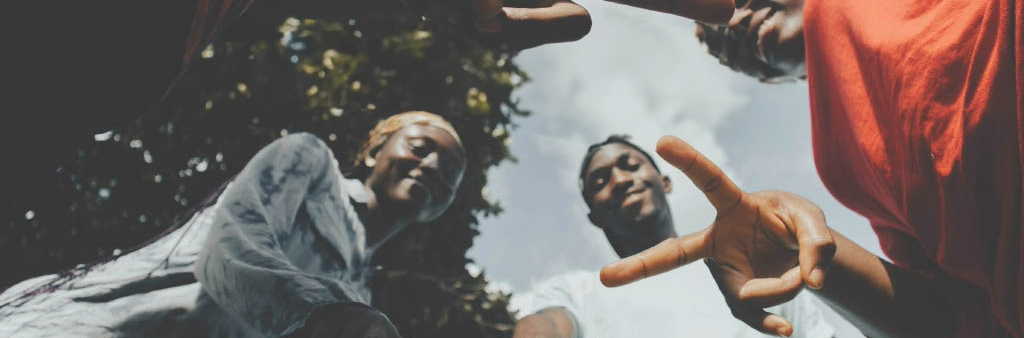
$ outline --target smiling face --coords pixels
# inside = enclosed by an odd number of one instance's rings
[[[698,24],[696,35],[708,47],[708,52],[719,59],[720,63],[764,82],[784,82],[806,77],[803,29],[803,8],[804,0],[738,0],[735,14],[727,25]]]
[[[629,145],[613,142],[601,146],[594,154],[583,176],[582,186],[584,199],[590,208],[589,218],[594,224],[615,234],[626,236],[637,235],[645,235],[665,232],[664,227],[672,227],[671,216],[667,202],[666,194],[672,190],[668,177],[661,175],[647,157],[637,149]]]
[[[431,126],[413,124],[394,132],[383,145],[372,155],[375,161],[372,171],[367,178],[365,184],[373,190],[378,204],[383,211],[419,222],[425,222],[433,220],[440,216],[454,200],[456,190],[460,184],[466,168],[466,161],[464,151],[454,137],[443,129]]]

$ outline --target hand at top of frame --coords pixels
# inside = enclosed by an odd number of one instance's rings
[[[591,19],[589,13],[580,5],[567,0],[436,0],[430,6],[427,13],[442,29],[471,38],[491,47],[501,47],[512,50],[522,50],[546,44],[579,40],[589,32],[591,27]]]
[[[698,21],[715,24],[724,24],[729,22],[733,15],[736,8],[737,1],[733,0],[606,0],[608,1],[644,9],[661,12],[688,18]]]
[[[625,285],[703,259],[708,266],[735,317],[763,333],[790,336],[793,331],[792,323],[780,316],[765,312],[764,308],[777,305],[793,299],[805,285],[819,289],[825,281],[825,275],[837,247],[820,209],[810,201],[791,193],[777,191],[748,193],[741,190],[714,164],[686,142],[667,135],[658,142],[657,151],[660,156],[685,173],[706,196],[717,211],[717,216],[710,226],[699,232],[667,240],[647,250],[609,265],[602,269],[600,278],[603,284],[610,287]]]

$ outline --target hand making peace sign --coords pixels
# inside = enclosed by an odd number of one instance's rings
[[[667,135],[657,143],[657,154],[682,171],[703,192],[717,211],[717,216],[708,228],[692,234],[667,240],[647,250],[607,266],[601,272],[601,280],[604,285],[611,287],[627,284],[674,269],[701,259],[706,262],[735,317],[761,332],[789,336],[793,331],[792,324],[780,316],[765,312],[764,308],[784,303],[797,295],[804,285],[820,289],[825,280],[825,274],[836,250],[835,242],[820,210],[815,204],[795,194],[777,191],[748,193],[741,190],[714,164],[686,142]]]

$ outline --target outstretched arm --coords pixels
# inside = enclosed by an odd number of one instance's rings
[[[780,304],[793,299],[805,284],[871,337],[942,337],[951,333],[953,307],[945,302],[940,286],[947,283],[941,278],[907,270],[889,264],[827,227],[823,213],[815,204],[797,195],[785,192],[768,192],[748,193],[741,190],[713,163],[688,144],[674,137],[664,137],[658,144],[658,154],[684,172],[705,195],[717,211],[716,219],[708,228],[696,233],[665,241],[650,249],[607,266],[601,271],[601,280],[607,286],[619,286],[662,273],[699,260],[706,262],[735,317],[764,333],[789,336],[793,327],[784,317],[765,312],[764,308]]]
[[[954,322],[952,304],[947,303],[949,296],[942,293],[949,281],[942,277],[900,268],[874,255],[837,232],[831,231],[836,243],[837,250],[828,274],[828,282],[813,292],[869,337],[944,337],[952,335]]]

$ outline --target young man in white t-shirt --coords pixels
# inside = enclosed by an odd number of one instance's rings
[[[766,337],[734,318],[708,270],[697,266],[686,267],[649,281],[642,288],[631,285],[612,289],[601,286],[597,271],[575,271],[559,275],[536,285],[531,292],[517,295],[511,301],[521,318],[515,329],[514,338],[683,337]],[[588,217],[593,224],[604,231],[611,245],[620,257],[629,257],[676,235],[672,215],[666,196],[672,189],[668,176],[662,175],[650,155],[623,136],[612,136],[603,142],[592,145],[583,160],[580,173],[581,193],[590,210]],[[809,295],[805,293],[786,303],[766,310],[794,320],[791,337],[820,338],[834,337],[834,330],[824,320]]]

